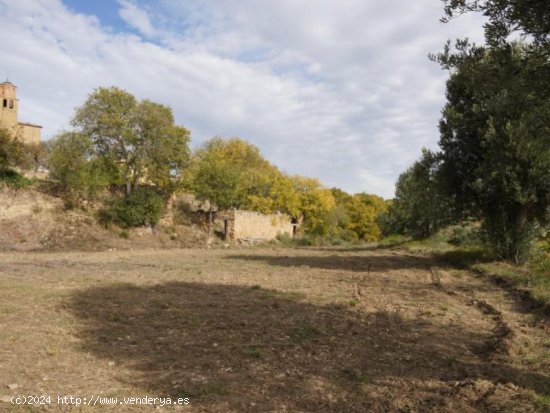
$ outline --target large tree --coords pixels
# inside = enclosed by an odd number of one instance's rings
[[[442,187],[440,172],[441,168],[441,156],[426,149],[423,149],[421,158],[399,176],[396,186],[396,196],[385,215],[381,220],[384,224],[384,233],[404,233],[416,237],[426,237],[433,234],[437,230],[453,221],[453,207],[448,197]]]
[[[190,139],[189,130],[174,124],[174,119],[171,108],[146,100],[139,102],[133,95],[119,88],[97,88],[76,112],[72,122],[77,131],[91,140],[94,153],[117,172],[117,176],[113,176],[113,180],[123,183],[128,194],[143,180],[154,184],[161,189],[170,190],[177,184],[183,168],[187,165],[189,158],[188,144]]]
[[[452,70],[447,87],[447,103],[443,111],[440,145],[443,151],[443,165],[449,186],[455,190],[456,199],[470,200],[479,210],[490,239],[504,257],[522,261],[527,258],[530,242],[538,227],[546,225],[549,220],[550,186],[550,65],[547,58],[538,52],[539,46],[533,44],[513,43],[491,48],[479,48],[461,42],[456,53],[452,54],[447,50],[437,58],[443,66]]]

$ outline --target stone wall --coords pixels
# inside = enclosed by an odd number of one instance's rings
[[[214,224],[217,231],[226,235],[227,240],[272,240],[281,234],[293,235],[293,225],[290,217],[284,214],[273,214],[267,215],[252,211],[232,210],[220,211],[214,214]]]
[[[20,138],[23,143],[35,145],[40,143],[41,137],[41,127],[36,125],[29,124],[19,123],[17,129],[16,135]]]

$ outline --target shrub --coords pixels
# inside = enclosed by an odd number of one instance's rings
[[[108,206],[100,212],[100,219],[106,224],[115,224],[123,228],[129,228],[143,226],[150,226],[154,227],[158,222],[164,210],[164,199],[152,189],[141,189],[122,198],[118,197],[111,198],[108,202]]]
[[[5,187],[12,189],[21,189],[30,186],[32,183],[32,181],[13,170],[8,168],[0,168],[0,188]]]
[[[182,225],[188,225],[193,222],[194,214],[192,206],[188,202],[184,201],[179,201],[176,205],[174,212],[174,223]]]
[[[544,238],[542,238],[535,243],[533,248],[529,262],[531,268],[532,268],[539,272],[543,273],[550,274],[550,233]]]
[[[449,243],[458,246],[470,246],[479,245],[481,242],[481,237],[479,225],[475,223],[463,223],[463,224],[451,227],[450,230]]]

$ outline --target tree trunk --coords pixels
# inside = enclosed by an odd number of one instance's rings
[[[528,224],[528,219],[529,205],[522,205],[517,213],[513,237],[514,247],[513,245],[514,253],[514,260],[517,265],[523,263],[526,258],[525,253],[528,251],[522,251],[527,247],[523,244],[530,241],[526,238],[530,235],[526,233]]]

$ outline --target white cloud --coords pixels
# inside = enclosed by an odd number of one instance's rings
[[[155,30],[152,24],[149,16],[147,12],[139,7],[130,0],[118,0],[118,2],[121,7],[119,11],[119,15],[127,24],[136,29],[143,34],[147,36],[152,36],[155,34]]]
[[[117,85],[142,98],[148,98],[172,106],[178,122],[192,129],[194,145],[214,135],[239,136],[258,145],[269,159],[286,171],[317,177],[330,186],[338,186],[350,192],[368,191],[392,197],[395,179],[419,155],[421,146],[435,147],[438,138],[437,123],[444,100],[445,73],[426,58],[426,53],[440,50],[448,37],[474,33],[479,38],[482,32],[480,23],[467,16],[450,26],[439,24],[440,6],[431,0],[388,0],[382,4],[367,4],[361,0],[326,0],[278,1],[258,0],[163,2],[141,3],[119,0],[121,17],[147,37],[155,35],[156,45],[135,35],[113,33],[103,29],[96,18],[70,13],[59,0],[27,0],[23,2],[0,1],[0,25],[3,29],[2,67],[19,87],[22,116],[27,121],[43,123],[46,137],[67,126],[73,111],[95,87]],[[150,15],[154,3],[156,28],[152,27]]]

